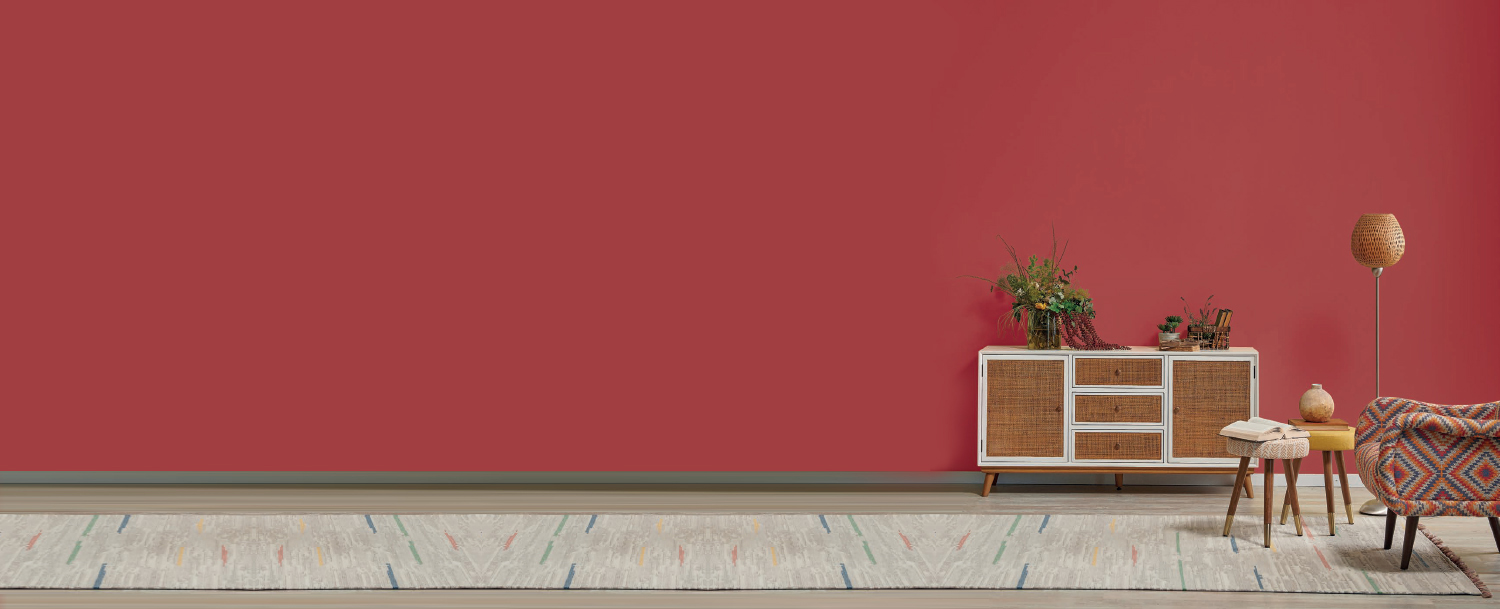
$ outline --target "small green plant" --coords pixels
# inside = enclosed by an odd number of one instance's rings
[[[1198,312],[1194,313],[1189,310],[1185,297],[1179,297],[1184,303],[1184,312],[1188,317],[1188,322],[1189,326],[1196,326],[1211,325],[1216,323],[1218,309],[1212,307],[1211,302],[1214,295],[1210,295]]]
[[[1156,325],[1162,333],[1172,333],[1176,332],[1176,329],[1182,322],[1184,318],[1174,315],[1165,318],[1166,323]]]

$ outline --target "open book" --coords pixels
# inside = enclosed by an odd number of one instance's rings
[[[1251,417],[1249,421],[1237,421],[1221,429],[1218,435],[1257,442],[1272,440],[1305,438],[1310,436],[1309,432],[1289,424],[1258,417]]]

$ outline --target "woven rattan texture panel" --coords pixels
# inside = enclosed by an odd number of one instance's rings
[[[988,456],[1021,457],[1065,457],[1064,404],[1064,360],[1036,360],[1000,359],[987,361],[987,422],[985,451]]]
[[[1077,394],[1074,399],[1075,421],[1082,422],[1099,422],[1162,423],[1162,395],[1087,395]]]
[[[1077,357],[1075,361],[1075,385],[1084,385],[1160,386],[1162,382],[1161,359],[1153,357],[1107,358]]]
[[[1074,434],[1074,458],[1080,460],[1145,460],[1156,461],[1162,459],[1162,437],[1160,433],[1079,432]]]
[[[1172,455],[1178,458],[1228,458],[1225,440],[1217,432],[1228,424],[1249,418],[1251,402],[1251,363],[1244,361],[1215,362],[1211,361],[1180,360],[1173,363],[1172,404]]]

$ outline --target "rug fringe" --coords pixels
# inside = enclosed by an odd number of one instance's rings
[[[1462,571],[1481,592],[1483,598],[1492,598],[1491,593],[1485,583],[1481,581],[1475,572],[1468,566],[1463,561],[1457,554],[1452,551],[1424,525],[1419,523],[1418,528],[1450,561]]]

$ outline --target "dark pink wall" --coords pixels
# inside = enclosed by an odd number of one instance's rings
[[[1054,223],[1098,304],[1100,333],[1117,343],[1152,344],[1159,319],[1209,295],[1235,311],[1235,343],[1262,351],[1262,414],[1287,418],[1309,383],[1323,382],[1347,419],[1374,396],[1373,279],[1348,253],[1349,232],[1361,212],[1395,212],[1407,232],[1409,253],[1384,276],[1384,393],[1455,404],[1500,399],[1500,320],[1500,5],[1493,2],[1070,2],[886,3],[864,2],[91,3],[10,2],[0,23],[3,219],[2,470],[971,470],[975,452],[975,350],[1021,338],[994,330],[1006,303],[960,275],[998,271],[1001,233],[1027,252],[1042,252]]]

